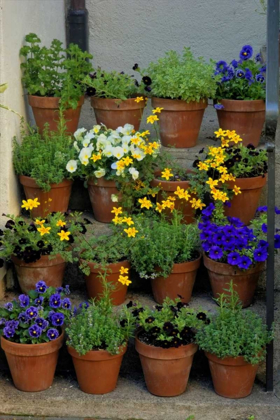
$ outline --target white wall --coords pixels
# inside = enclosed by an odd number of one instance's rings
[[[8,88],[5,93],[0,95],[0,102],[14,109],[26,117],[25,99],[21,83],[21,76],[19,50],[22,45],[25,35],[31,32],[36,33],[41,39],[44,44],[48,46],[54,37],[65,42],[65,9],[64,0],[0,0],[0,83],[8,82]],[[0,221],[3,212],[17,214],[19,211],[18,184],[13,171],[12,160],[12,137],[19,134],[19,118],[11,113],[0,108]]]

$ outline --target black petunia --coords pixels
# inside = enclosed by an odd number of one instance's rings
[[[143,83],[147,86],[148,86],[152,84],[152,81],[150,77],[148,76],[144,76],[142,79]]]

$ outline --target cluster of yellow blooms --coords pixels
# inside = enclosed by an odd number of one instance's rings
[[[33,210],[31,209],[36,208],[41,205],[40,204],[38,201],[38,198],[33,199],[35,200],[30,199],[26,200],[22,200],[22,205],[21,207],[27,210]]]
[[[157,121],[159,121],[159,119],[157,115],[155,114],[160,114],[163,109],[164,108],[158,107],[157,107],[152,110],[153,115],[148,116],[147,119],[147,123],[153,124]],[[137,97],[134,101],[138,103],[145,100],[144,99],[143,97]],[[142,135],[143,137],[143,132]]]
[[[44,224],[47,221],[43,220],[36,219],[35,222],[35,224],[41,226],[37,229],[41,236],[43,236],[46,234],[50,234],[51,227],[45,227]],[[57,233],[57,234],[60,238],[61,242],[62,241],[64,240],[69,241],[71,232],[62,230],[62,231]],[[62,227],[66,225],[66,222],[59,220],[56,224],[57,227]]]
[[[122,266],[119,271],[120,274],[118,280],[120,283],[126,286],[130,286],[128,285],[131,284],[131,280],[129,280],[128,275],[129,269]]]

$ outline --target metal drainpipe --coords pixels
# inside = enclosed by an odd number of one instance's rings
[[[267,268],[266,291],[266,315],[268,328],[270,329],[274,320],[274,245],[275,221],[275,140],[279,109],[278,100],[279,102],[279,50],[278,40],[279,32],[279,0],[268,0],[267,7],[267,72],[266,95],[266,146],[268,154],[268,196],[267,200],[268,206],[268,210],[267,214],[268,220],[267,225],[268,253]],[[267,346],[266,369],[266,389],[269,393],[273,391],[273,341]]]
[[[88,22],[88,12],[86,8],[85,0],[70,0],[70,6],[68,10],[66,21],[67,47],[71,43],[77,44],[83,51],[89,51]]]

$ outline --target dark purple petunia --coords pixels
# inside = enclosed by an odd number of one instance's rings
[[[232,253],[228,254],[227,260],[228,264],[233,265],[237,265],[239,264],[241,260],[241,256],[236,252],[230,252]]]
[[[267,224],[263,223],[261,228],[263,229],[261,230],[265,233],[267,233]]]
[[[36,318],[38,315],[38,308],[31,306],[26,310],[26,314],[30,320],[31,319]]]
[[[251,58],[253,54],[253,48],[249,45],[244,45],[241,50],[239,55],[240,59],[245,61]]]
[[[251,259],[247,256],[243,255],[244,256],[241,256],[239,264],[238,263],[238,268],[243,269],[248,269],[252,263]]]
[[[280,235],[278,234],[277,233],[274,237],[274,246],[277,250],[278,249],[280,248]]]
[[[59,308],[61,305],[61,298],[59,294],[58,293],[54,293],[56,294],[51,295],[49,299],[49,303],[50,307],[55,308]]]
[[[36,287],[36,291],[39,293],[44,293],[46,291],[47,287],[46,283],[43,281],[39,281],[38,283],[37,281]]]
[[[211,243],[207,241],[206,241],[202,243],[202,247],[205,252],[208,252],[211,248],[212,247],[212,243]]]
[[[239,218],[235,217],[232,217],[228,216],[227,218],[230,224],[231,224],[237,228],[240,227],[244,226],[244,225]]]
[[[30,336],[30,337],[35,338],[37,338],[41,336],[42,332],[42,328],[41,328],[36,324],[35,324],[30,327],[29,326],[28,332]]]
[[[224,206],[228,207],[229,209],[231,206],[231,202],[230,201],[226,201],[225,203],[224,201]]]
[[[43,318],[40,318],[40,317],[35,320],[35,321],[38,326],[44,331],[49,325],[49,322]]]
[[[209,252],[209,257],[214,260],[216,260],[222,258],[223,254],[223,250],[220,247],[216,246],[212,246]]]
[[[57,329],[53,328],[50,328],[47,332],[47,337],[48,337],[50,341],[54,340],[59,337],[59,333]]]
[[[257,212],[267,212],[267,206],[259,206],[256,211]]]
[[[20,307],[24,307],[23,308],[28,306],[30,302],[29,296],[24,294],[20,294],[18,298],[20,303]]]
[[[260,262],[266,261],[266,260],[268,256],[267,249],[263,247],[255,249],[254,254],[253,253],[255,261]]]
[[[51,322],[53,326],[62,326],[64,322],[64,320],[65,318],[63,313],[61,313],[57,312],[59,313],[54,313],[51,317]]]

